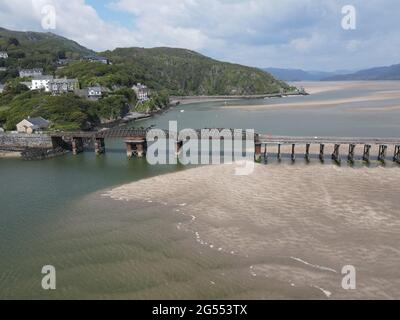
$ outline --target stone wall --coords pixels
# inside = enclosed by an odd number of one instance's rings
[[[17,133],[19,134],[7,133],[0,133],[0,150],[2,147],[7,149],[12,148],[38,148],[49,149],[53,147],[51,137],[47,135],[41,134],[23,134]]]

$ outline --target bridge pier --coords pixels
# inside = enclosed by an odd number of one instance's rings
[[[267,144],[265,144],[264,147],[264,160],[267,161],[268,159],[268,155]]]
[[[279,142],[278,146],[277,157],[278,161],[281,161],[282,156],[281,155],[281,145]]]
[[[386,159],[388,146],[386,145],[380,145],[379,148],[379,152],[378,161],[385,162]]]
[[[396,145],[395,147],[395,151],[393,161],[399,163],[400,163],[400,145]]]
[[[297,145],[293,144],[292,145],[291,160],[294,162],[296,159],[295,150],[295,146]]]
[[[324,144],[320,144],[320,151],[319,158],[321,162],[324,162],[324,156],[325,146]]]
[[[183,145],[183,141],[177,141],[176,144],[176,156],[178,157],[180,154],[182,150]]]
[[[127,156],[128,158],[132,158],[134,156],[141,158],[145,156],[147,151],[147,141],[145,140],[126,140],[125,143],[126,144]]]
[[[363,157],[363,161],[368,162],[370,161],[370,155],[371,145],[367,144],[364,147]]]
[[[261,142],[255,142],[255,160],[256,162],[260,162],[261,161],[262,149],[261,151],[262,147],[262,146]]]
[[[309,142],[307,145],[306,143],[306,148],[305,157],[306,161],[310,161],[310,148],[311,144]]]
[[[72,149],[73,155],[76,155],[83,152],[84,150],[83,138],[79,137],[73,137],[72,140]]]
[[[355,150],[356,146],[355,144],[350,144],[349,147],[348,161],[351,163],[354,163],[355,154]]]
[[[95,151],[96,155],[100,155],[105,153],[105,139],[103,138],[96,138],[94,143],[95,145]]]
[[[63,137],[51,137],[52,145],[53,149],[60,148],[58,147],[63,147],[64,145],[65,144],[63,139],[61,138]]]
[[[332,159],[337,163],[340,163],[341,162],[340,151],[340,146],[342,145],[338,144],[335,144],[334,146],[334,150],[332,155]]]

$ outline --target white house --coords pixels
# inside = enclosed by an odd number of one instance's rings
[[[41,68],[37,68],[33,69],[22,69],[19,71],[19,75],[21,78],[28,77],[39,77],[43,75],[43,69]]]
[[[28,117],[28,118],[23,120],[19,123],[17,125],[17,131],[20,133],[28,133],[30,134],[38,130],[47,128],[50,126],[50,122],[41,117],[33,118]]]
[[[83,58],[84,61],[95,62],[97,62],[105,64],[109,64],[109,62],[108,58],[104,57],[96,56],[87,56]]]
[[[87,92],[87,97],[90,99],[97,100],[101,98],[102,98],[103,93],[103,89],[99,86],[95,86],[97,87],[88,87]]]
[[[139,83],[138,84],[133,86],[132,89],[134,90],[138,100],[141,102],[143,102],[149,100],[149,91],[148,87]]]
[[[38,76],[40,77],[35,77],[32,81],[31,91],[32,90],[43,90],[47,92],[51,91],[50,90],[50,81],[51,81],[55,78],[52,76]]]
[[[0,94],[3,93],[5,86],[2,84],[0,84]]]
[[[0,52],[0,58],[3,59],[8,59],[8,57],[9,57],[7,52],[1,51]]]
[[[56,79],[50,80],[49,85],[50,91],[55,95],[63,93],[73,92],[78,89],[79,89],[79,83],[77,79],[70,79],[64,78],[62,79]]]

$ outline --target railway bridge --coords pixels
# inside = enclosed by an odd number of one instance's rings
[[[356,161],[356,150],[362,148],[362,160],[368,162],[372,160],[377,160],[383,162],[389,159],[400,164],[400,138],[374,138],[352,137],[308,137],[286,136],[275,136],[263,134],[254,134],[255,160],[258,161],[270,157],[269,151],[270,147],[275,149],[273,156],[280,160],[287,155],[294,162],[298,154],[297,147],[302,145],[304,159],[309,160],[312,153],[311,149],[318,149],[317,155],[322,162],[326,158],[328,145],[332,147],[333,152],[328,155],[333,160],[340,164],[344,156],[350,162]],[[141,157],[145,156],[147,149],[147,135],[150,129],[121,129],[110,129],[92,132],[55,132],[50,134],[54,148],[62,146],[67,142],[70,146],[74,155],[78,154],[84,151],[84,141],[93,141],[95,152],[98,156],[106,152],[105,139],[114,138],[120,138],[124,140],[128,157],[136,156]],[[219,135],[223,130],[229,130],[236,135],[238,133],[233,129],[220,129],[209,129],[221,139],[225,139]],[[178,155],[184,142],[175,138],[175,140]],[[167,138],[171,137],[171,133],[166,130],[163,130]],[[197,134],[201,137],[201,130],[196,130]],[[246,139],[246,133],[242,132],[243,139]],[[393,154],[388,154],[388,150],[392,150]],[[371,154],[374,149],[376,154]],[[210,139],[216,138],[211,136]]]

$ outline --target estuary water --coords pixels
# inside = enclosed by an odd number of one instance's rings
[[[307,164],[300,160],[294,166],[287,162],[256,166],[253,176],[239,177],[234,175],[234,167],[228,165],[187,168],[181,165],[151,166],[143,159],[126,159],[123,140],[107,140],[107,154],[98,158],[91,152],[41,161],[26,162],[18,159],[0,159],[0,298],[75,299],[223,299],[227,298],[248,299],[347,299],[368,298],[389,299],[400,298],[400,201],[400,168],[394,165],[350,168],[346,165],[339,167],[329,163],[322,165],[315,161]],[[180,129],[209,127],[248,128],[275,135],[400,137],[400,82],[347,82],[343,83],[300,83],[313,95],[293,98],[199,103],[183,105],[133,126],[168,128],[168,121],[177,120]],[[43,291],[41,268],[52,264],[57,269],[57,290]],[[357,271],[357,289],[348,291],[342,288],[342,267],[353,264]]]

